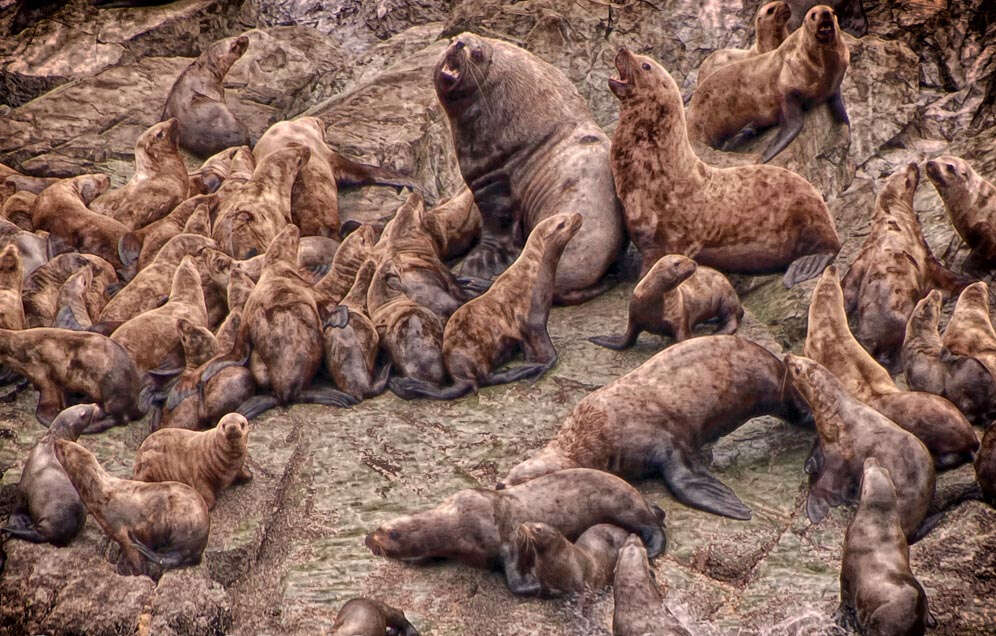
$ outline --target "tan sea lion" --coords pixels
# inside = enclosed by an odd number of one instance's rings
[[[646,550],[640,540],[634,535],[630,535],[620,550],[616,562],[613,581],[614,606],[612,627],[614,636],[692,636],[673,615],[664,603],[663,595],[651,575]]]
[[[669,336],[678,342],[693,337],[692,329],[700,323],[717,317],[720,324],[717,334],[734,334],[743,315],[743,308],[735,291],[725,276],[713,269],[697,265],[693,260],[682,255],[667,255],[660,258],[634,288],[630,301],[626,331],[620,335],[590,337],[589,342],[616,350],[631,347],[642,331]]]
[[[466,185],[453,197],[438,204],[424,215],[423,223],[427,232],[431,235],[436,245],[436,251],[440,258],[446,261],[462,256],[473,246],[480,237],[482,221],[481,214],[474,201],[474,194]]]
[[[956,406],[939,395],[915,391],[902,391],[894,382],[886,369],[879,365],[857,341],[849,330],[842,291],[837,278],[836,266],[830,265],[825,271],[814,289],[809,309],[807,334],[804,350],[805,355],[820,364],[835,376],[852,396],[880,412],[893,422],[915,435],[928,447],[939,469],[950,469],[971,461],[973,452],[978,448],[978,439],[969,422]]]
[[[246,273],[234,266],[230,271],[228,285],[226,289],[226,302],[228,309],[228,314],[218,327],[215,333],[219,350],[229,351],[235,343],[239,328],[234,324],[236,321],[241,322],[241,313],[255,285],[254,281]]]
[[[533,521],[546,523],[560,532],[569,540],[575,540],[586,530],[597,523],[610,523],[640,536],[651,554],[656,555],[663,551],[666,543],[662,510],[649,504],[633,487],[617,477],[597,470],[571,469],[542,476],[527,483],[501,490],[465,489],[450,496],[434,508],[387,522],[366,537],[365,544],[375,555],[415,562],[438,558],[450,558],[474,567],[491,569],[501,565],[501,546],[522,523]],[[566,501],[585,501],[585,506],[564,506]]]
[[[754,165],[717,169],[702,162],[691,148],[684,123],[684,112],[678,88],[670,74],[652,59],[621,49],[615,61],[620,78],[609,80],[609,86],[620,100],[620,120],[612,140],[612,168],[629,234],[642,256],[642,274],[665,254],[694,252],[697,263],[728,272],[756,274],[786,270],[785,281],[789,286],[816,275],[840,250],[840,241],[825,203],[815,188],[798,174],[775,166]]]
[[[347,601],[339,611],[332,627],[332,636],[390,636],[419,636],[417,630],[408,621],[403,612],[377,600],[357,597]]]
[[[845,534],[840,577],[840,607],[838,611],[838,622],[850,623],[864,634],[924,634],[927,627],[937,627],[929,611],[926,593],[910,569],[909,547],[901,525],[897,493],[889,471],[874,457],[866,457],[860,487],[860,498],[855,515]]]
[[[792,16],[788,24],[788,30],[793,31],[799,27],[810,9],[819,4],[827,5],[833,9],[837,16],[841,29],[859,38],[865,35],[868,29],[868,23],[861,0],[787,0],[791,8]]]
[[[947,399],[957,406],[971,423],[984,427],[996,417],[996,381],[985,366],[974,357],[954,353],[943,346],[938,328],[942,302],[940,292],[933,290],[916,304],[907,324],[902,352],[903,368],[907,382],[912,390],[934,393]]]
[[[788,354],[785,361],[791,381],[811,408],[818,433],[817,447],[806,463],[805,468],[810,477],[809,492],[806,505],[807,515],[812,522],[818,523],[824,519],[830,507],[857,502],[859,493],[858,489],[865,459],[873,456],[892,476],[899,502],[898,515],[903,534],[910,539],[924,520],[935,489],[934,465],[929,452],[920,440],[874,409],[852,397],[841,382],[827,369],[811,359]]]
[[[608,524],[596,524],[585,530],[575,542],[571,543],[556,529],[542,522],[528,522],[519,525],[502,547],[502,560],[509,589],[515,594],[528,595],[534,594],[551,597],[599,591],[611,582],[618,552],[630,533],[624,529]]]
[[[787,146],[802,130],[805,111],[826,102],[838,123],[849,124],[841,90],[841,83],[850,60],[849,50],[841,35],[836,16],[830,7],[818,4],[807,12],[802,26],[790,34],[775,50],[722,66],[699,83],[689,105],[687,122],[688,138],[718,148],[747,126],[755,131],[779,124],[778,134],[761,156],[765,164]]]
[[[19,251],[15,245],[9,244],[0,251],[0,329],[23,329],[26,325],[26,321],[21,296],[24,274]]]
[[[979,281],[966,287],[959,296],[954,310],[942,336],[943,345],[955,354],[974,357],[988,369],[991,375],[996,376],[996,332],[993,327],[990,316],[988,285],[983,281]]]
[[[86,515],[86,511],[80,498],[55,454],[54,443],[56,439],[76,440],[101,414],[96,404],[74,405],[60,412],[54,419],[48,429],[39,439],[29,453],[22,469],[17,488],[19,498],[7,526],[1,529],[14,537],[34,542],[48,542],[58,546],[67,545],[82,530]]]
[[[896,365],[906,325],[915,305],[933,287],[949,293],[957,293],[971,281],[942,266],[932,253],[924,238],[916,212],[913,208],[913,197],[919,182],[919,169],[914,162],[890,175],[877,197],[871,230],[842,282],[846,314],[856,319],[855,337],[871,355],[888,368]]]
[[[980,449],[976,457],[974,465],[977,480],[982,492],[983,496],[991,505],[996,506],[996,424],[990,423],[983,437]]]
[[[582,466],[610,471],[630,479],[660,475],[675,498],[688,506],[737,519],[750,519],[751,512],[730,489],[710,474],[701,447],[733,431],[747,420],[760,415],[775,415],[789,420],[799,416],[790,390],[786,390],[784,364],[762,347],[741,337],[724,335],[692,338],[665,349],[636,369],[586,396],[576,405],[553,440],[531,458],[512,468],[503,483],[519,484],[557,470]]]
[[[188,233],[199,234],[207,237],[211,237],[211,225],[208,205],[201,205],[196,208],[194,212],[187,220],[183,227],[183,233]]]
[[[985,260],[990,262],[996,260],[996,185],[979,175],[968,162],[961,158],[949,155],[944,155],[926,163],[927,174],[944,203],[952,223],[959,235],[971,249]]]
[[[559,261],[565,249],[582,225],[582,215],[563,213],[545,218],[535,226],[518,258],[499,276],[485,293],[457,309],[447,322],[443,334],[443,359],[453,385],[443,388],[432,385],[416,377],[394,378],[389,384],[392,391],[404,399],[422,396],[438,399],[454,399],[480,387],[511,382],[540,375],[557,363],[557,353],[547,330],[547,322],[554,293],[554,281]],[[510,358],[517,349],[522,349],[526,363],[500,372],[494,369]]]
[[[374,228],[367,224],[363,224],[343,239],[334,256],[329,270],[323,277],[314,284],[315,291],[335,302],[346,296],[352,287],[359,269],[368,258],[372,256],[377,240]]]
[[[623,247],[623,225],[609,164],[609,141],[574,85],[559,70],[516,45],[464,32],[455,38],[435,64],[434,79],[437,97],[448,115],[461,174],[472,191],[482,218],[481,240],[461,264],[460,275],[491,281],[512,262],[529,233],[544,218],[564,211],[582,214],[583,227],[566,249],[555,279],[555,302],[566,304],[583,302],[607,288],[602,278]]]
[[[121,553],[118,568],[123,574],[145,574],[155,579],[161,570],[199,563],[208,539],[210,520],[208,509],[200,495],[188,485],[172,481],[151,483],[115,478],[104,470],[90,451],[74,442],[60,439],[55,441],[55,453],[84,504],[106,535],[120,545]]]
[[[98,256],[73,252],[69,253],[59,254],[27,276],[22,287],[22,297],[27,327],[49,327],[54,325],[58,309],[58,297],[65,282],[75,273],[84,268],[90,269],[92,273],[90,286],[85,296],[87,313],[91,317],[100,315],[112,290],[121,287],[112,265]]]
[[[176,118],[178,123],[180,146],[199,156],[206,157],[230,147],[248,145],[250,141],[247,127],[236,118],[226,104],[223,80],[231,67],[245,52],[249,45],[249,37],[243,35],[217,41],[208,46],[206,50],[178,76],[169,92],[161,119]]]
[[[718,68],[730,63],[754,57],[760,54],[775,50],[786,38],[790,32],[787,25],[792,15],[792,11],[788,3],[782,0],[776,0],[762,5],[758,10],[754,20],[755,32],[755,39],[750,49],[719,49],[707,56],[699,65],[697,79],[700,83]]]
[[[154,125],[139,136],[135,146],[135,173],[123,187],[105,192],[89,204],[91,210],[113,218],[132,230],[143,227],[169,214],[175,206],[187,198],[189,178],[178,148],[178,134],[177,121],[172,118]]]
[[[213,509],[218,493],[233,484],[251,479],[252,475],[245,463],[247,457],[248,421],[239,413],[229,413],[220,419],[215,428],[200,432],[169,428],[158,430],[147,437],[137,451],[133,472],[134,480],[151,482],[176,481],[189,485],[200,494],[209,510]]]
[[[189,188],[187,196],[210,194],[216,192],[229,175],[232,159],[240,147],[229,147],[207,158],[197,170],[188,173]]]

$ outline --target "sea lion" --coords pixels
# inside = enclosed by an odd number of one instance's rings
[[[699,65],[697,79],[700,83],[718,68],[732,62],[747,59],[776,49],[783,42],[790,32],[787,25],[792,15],[792,11],[788,3],[782,0],[776,0],[762,5],[758,10],[754,20],[755,32],[755,39],[750,49],[719,49],[707,56]]]
[[[207,506],[197,491],[185,484],[173,481],[149,483],[116,478],[105,471],[90,451],[74,442],[60,439],[55,441],[55,453],[84,504],[106,535],[120,545],[122,554],[117,567],[122,574],[145,574],[155,579],[158,571],[199,563],[208,539],[210,520]]]
[[[32,218],[32,210],[36,201],[37,195],[31,192],[25,191],[17,191],[4,200],[2,206],[2,217],[10,221],[22,229],[28,231],[33,231]]]
[[[200,432],[169,428],[158,430],[147,437],[137,451],[133,472],[133,479],[150,482],[177,481],[189,485],[200,494],[209,510],[213,509],[218,493],[233,484],[251,479],[252,475],[245,462],[247,457],[248,421],[239,413],[229,413],[220,419],[215,428]]]
[[[415,377],[395,378],[390,381],[391,390],[404,399],[423,396],[439,399],[454,399],[480,387],[505,383],[542,374],[556,364],[557,353],[547,330],[547,322],[554,292],[554,282],[559,260],[566,247],[582,226],[582,215],[563,213],[545,218],[535,226],[518,258],[499,276],[485,293],[457,309],[447,322],[443,334],[443,360],[453,384],[445,388],[431,385]],[[522,349],[527,364],[500,371],[494,369],[509,359],[516,349]]]
[[[623,226],[608,159],[609,141],[573,84],[559,70],[517,46],[465,32],[454,39],[435,64],[434,81],[438,98],[448,116],[461,174],[472,191],[482,218],[481,242],[468,254],[459,271],[462,275],[491,281],[511,263],[524,240],[538,223],[554,213],[573,212],[581,214],[584,226],[565,251],[555,281],[555,303],[566,304],[582,302],[607,289],[602,278],[623,247]],[[516,106],[528,102],[529,109]]]
[[[980,449],[976,457],[974,465],[977,480],[984,498],[992,505],[996,507],[996,424],[990,423],[983,437]]]
[[[154,125],[140,135],[135,146],[135,170],[133,176],[123,187],[105,192],[92,201],[89,206],[91,210],[113,218],[132,230],[143,227],[169,214],[177,204],[186,199],[189,187],[189,178],[178,148],[178,131],[176,119],[171,118]]]
[[[804,347],[804,355],[820,364],[835,376],[852,396],[880,412],[893,422],[918,437],[929,449],[939,469],[950,469],[971,461],[973,452],[978,448],[978,439],[969,422],[956,406],[939,395],[899,389],[886,370],[861,346],[850,332],[844,307],[844,297],[837,277],[836,266],[828,266],[814,289],[809,309],[807,335]]]
[[[502,560],[509,589],[516,594],[528,595],[535,594],[550,597],[599,591],[611,582],[618,551],[631,533],[623,529],[609,524],[597,524],[585,530],[575,542],[571,543],[556,529],[542,522],[528,522],[519,525],[502,547]]]
[[[24,278],[23,269],[19,252],[14,244],[9,244],[0,251],[0,329],[25,329],[26,321],[21,296],[22,287]]]
[[[613,581],[614,606],[612,627],[614,636],[691,636],[665,605],[662,592],[658,588],[651,574],[646,550],[640,540],[634,535],[630,535],[619,551],[615,567]]]
[[[230,147],[250,144],[248,128],[234,116],[226,104],[223,80],[231,67],[245,52],[249,45],[249,37],[242,35],[237,37],[223,39],[210,44],[205,51],[178,76],[170,90],[160,120],[176,118],[179,128],[179,146],[203,158]]]
[[[642,331],[669,337],[681,342],[693,336],[692,329],[700,323],[717,317],[720,324],[717,334],[732,334],[736,332],[744,311],[736,292],[725,276],[711,268],[699,266],[691,259],[682,255],[667,255],[660,258],[634,288],[630,301],[626,331],[620,335],[590,337],[589,342],[613,349],[624,349],[632,346]]]
[[[938,328],[942,301],[940,292],[932,289],[929,294],[918,302],[907,323],[902,352],[903,368],[907,382],[911,389],[940,395],[956,405],[969,421],[978,426],[985,426],[996,417],[996,381],[984,365],[974,357],[954,353],[943,346]]]
[[[789,31],[793,31],[799,27],[810,9],[819,4],[827,5],[832,8],[837,16],[840,28],[856,37],[862,37],[867,33],[868,23],[864,10],[862,0],[787,0],[791,8],[792,17],[788,24]]]
[[[747,420],[760,415],[775,415],[789,420],[799,417],[790,391],[785,388],[783,363],[765,349],[744,338],[723,335],[692,338],[663,350],[636,369],[586,396],[576,405],[553,440],[531,458],[512,468],[503,483],[516,485],[557,470],[582,466],[606,470],[630,478],[661,476],[675,498],[687,506],[738,519],[750,519],[751,512],[730,489],[708,473],[701,447],[733,431]]]
[[[841,83],[850,60],[849,50],[841,35],[836,16],[830,7],[818,4],[807,12],[802,26],[791,33],[775,50],[722,66],[699,83],[689,105],[687,123],[688,138],[718,149],[747,126],[756,131],[779,124],[779,133],[762,154],[762,163],[766,163],[784,149],[802,130],[805,111],[826,102],[836,122],[849,124],[841,90]]]
[[[328,272],[313,285],[316,292],[335,302],[345,297],[352,287],[359,269],[368,258],[372,256],[377,240],[374,228],[368,224],[363,224],[343,239],[334,255]]]
[[[72,275],[82,269],[87,268],[91,270],[92,276],[89,288],[85,296],[87,313],[90,317],[99,316],[106,303],[111,290],[119,286],[118,278],[112,265],[98,256],[73,252],[56,256],[27,276],[22,287],[22,297],[27,327],[49,327],[54,325],[58,309],[58,298],[63,285]]]
[[[840,606],[838,610],[839,621],[850,623],[856,620],[856,629],[865,634],[924,634],[927,627],[937,627],[929,611],[926,593],[910,569],[909,547],[901,525],[897,495],[890,473],[875,457],[866,457],[860,487],[860,498],[855,515],[845,534],[840,577]]]
[[[408,621],[403,611],[394,608],[382,602],[373,599],[357,597],[347,601],[339,611],[332,627],[332,636],[391,636],[419,636],[418,632]]]
[[[824,519],[830,507],[857,502],[859,484],[865,459],[873,456],[892,476],[899,502],[898,509],[899,521],[904,535],[911,539],[925,517],[935,489],[934,465],[929,452],[922,442],[876,410],[855,399],[829,370],[811,359],[787,354],[785,362],[792,383],[812,410],[818,434],[817,446],[804,467],[810,478],[806,507],[807,515],[814,524]]]
[[[241,147],[230,147],[222,150],[206,159],[197,170],[188,173],[189,188],[188,196],[211,194],[217,191],[229,175],[232,159]]]
[[[93,272],[89,265],[79,270],[67,279],[60,289],[57,301],[57,308],[54,326],[58,328],[81,330],[88,330],[94,325],[87,308],[86,295],[92,284]]]
[[[949,155],[944,155],[926,163],[927,174],[944,203],[952,224],[962,239],[974,252],[987,262],[996,261],[996,185],[979,175],[968,162],[961,158]]]
[[[697,263],[728,272],[752,274],[770,273],[786,269],[785,282],[789,286],[816,275],[838,252],[841,244],[826,205],[814,186],[796,173],[775,166],[754,165],[718,169],[701,162],[689,144],[680,93],[670,74],[652,59],[621,49],[615,59],[620,79],[609,79],[609,86],[620,100],[620,120],[612,140],[612,169],[631,240],[641,252],[643,275],[664,254],[694,252]]]
[[[647,503],[640,493],[622,479],[600,471],[580,468],[554,472],[523,484],[500,490],[464,489],[450,496],[434,508],[387,522],[366,537],[365,544],[375,555],[415,562],[438,558],[451,558],[473,567],[492,569],[501,565],[501,547],[520,524],[531,521],[543,522],[558,530],[569,540],[575,540],[586,530],[597,523],[610,523],[639,535],[652,555],[657,555],[665,549],[664,511]],[[568,501],[585,501],[585,506],[564,506]]]
[[[138,403],[139,379],[135,365],[127,351],[111,339],[96,333],[50,328],[34,328],[16,331],[0,329],[0,363],[26,377],[40,393],[36,416],[42,424],[48,425],[56,415],[65,408],[68,394],[80,394],[99,405],[104,416],[86,432],[97,432],[112,426],[125,424],[130,420],[140,419],[144,414]]]
[[[917,164],[911,163],[890,175],[876,199],[872,227],[860,251],[842,281],[846,314],[856,319],[855,336],[868,352],[888,368],[895,366],[908,319],[916,303],[933,287],[949,293],[958,293],[971,281],[942,266],[932,253],[923,236],[913,202],[920,175]]]
[[[8,523],[2,530],[14,537],[34,542],[48,542],[58,546],[67,545],[82,530],[87,513],[76,491],[55,455],[54,444],[56,439],[76,440],[101,414],[98,406],[94,404],[83,404],[70,407],[60,412],[53,420],[48,430],[39,439],[29,453],[21,472],[17,488],[19,499]]]
[[[226,289],[226,302],[228,309],[228,314],[218,327],[215,333],[219,350],[229,351],[234,344],[239,330],[235,323],[236,321],[241,322],[241,313],[255,285],[254,281],[246,273],[234,266],[230,271],[228,285]]]
[[[988,285],[983,281],[979,281],[966,287],[959,296],[953,312],[942,336],[942,344],[953,353],[960,355],[971,356],[975,358],[986,367],[990,374],[996,377],[996,335],[990,317]]]
[[[482,221],[481,214],[475,203],[473,192],[465,184],[458,193],[425,213],[422,224],[435,242],[437,253],[442,260],[447,261],[464,255],[480,237]]]
[[[193,214],[188,218],[183,227],[182,232],[197,234],[208,237],[211,237],[211,225],[208,205],[200,205],[195,210]]]

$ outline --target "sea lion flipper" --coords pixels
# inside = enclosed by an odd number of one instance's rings
[[[820,275],[825,268],[834,258],[835,254],[827,252],[825,253],[810,254],[799,257],[790,264],[783,277],[783,282],[786,288],[791,288],[797,284]]]
[[[522,365],[501,371],[493,372],[486,377],[481,383],[482,386],[491,386],[519,381],[523,379],[537,377],[541,375],[553,365],[549,363],[535,363]]]
[[[636,341],[640,331],[629,325],[626,332],[622,334],[589,337],[588,340],[593,343],[600,346],[615,350],[622,350],[631,347]]]
[[[448,387],[440,387],[429,382],[411,377],[394,377],[389,380],[388,386],[393,393],[402,399],[409,400],[421,397],[443,400],[455,399],[461,397],[475,388],[471,382],[457,382]]]
[[[377,373],[365,397],[370,398],[381,394],[386,390],[390,378],[390,374],[392,367],[392,363],[388,360]]]
[[[294,401],[298,403],[313,403],[343,408],[347,408],[358,403],[357,399],[350,395],[341,391],[328,387],[313,387],[302,391]]]
[[[255,395],[242,403],[235,411],[240,413],[248,420],[252,419],[262,413],[278,405],[278,401],[273,395]]]
[[[784,98],[781,110],[781,120],[778,134],[765,151],[762,157],[761,163],[767,163],[792,142],[802,129],[804,121],[804,117],[801,105],[796,97],[789,95]]]
[[[662,477],[671,492],[677,500],[691,507],[735,519],[746,520],[751,519],[751,511],[736,495],[731,489],[714,477],[706,472],[704,468],[690,466],[691,462],[680,450],[672,447],[669,460],[663,463],[661,467]]]
[[[830,505],[825,496],[817,492],[811,486],[807,499],[806,508],[807,516],[812,523],[820,523],[826,516],[829,510]]]
[[[36,543],[43,543],[48,540],[39,533],[28,513],[19,511],[14,511],[10,516],[7,526],[0,528],[0,532],[5,532],[14,537]]]
[[[842,92],[838,90],[838,92],[831,96],[828,101],[828,105],[835,120],[839,123],[850,124],[849,119],[843,99]]]
[[[456,282],[464,292],[474,297],[485,293],[490,287],[493,281],[472,276],[457,276]]]

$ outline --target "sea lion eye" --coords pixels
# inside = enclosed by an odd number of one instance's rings
[[[769,15],[772,14],[774,10],[774,7],[769,7],[769,9],[765,13]]]
[[[642,65],[642,69],[646,71],[650,71],[651,69],[651,65],[650,67],[649,63],[643,63]]]
[[[473,61],[478,63],[483,62],[484,56],[482,50],[476,48],[471,51],[471,57]]]
[[[393,530],[388,533],[389,538],[393,541],[397,541],[400,540],[400,534],[397,530]]]

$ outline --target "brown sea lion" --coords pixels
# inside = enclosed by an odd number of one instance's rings
[[[230,270],[228,285],[226,289],[226,302],[228,309],[228,314],[218,327],[215,333],[219,350],[229,351],[235,343],[239,328],[234,324],[236,320],[241,323],[241,313],[255,285],[254,281],[240,269],[234,267]]]
[[[15,245],[9,244],[0,251],[0,329],[24,329],[26,324],[21,295],[24,275],[19,251]]]
[[[604,470],[630,478],[661,476],[675,498],[688,506],[737,519],[749,519],[752,513],[729,488],[709,474],[701,446],[730,433],[753,416],[772,415],[794,420],[798,415],[790,391],[786,391],[784,364],[762,347],[741,337],[724,335],[692,338],[665,349],[636,369],[586,396],[576,405],[553,440],[531,458],[512,468],[503,483],[519,484],[557,470],[582,466]]]
[[[417,630],[408,621],[403,611],[394,608],[382,602],[373,599],[356,597],[347,601],[339,611],[332,627],[332,636],[391,636],[419,636]]]
[[[2,206],[2,216],[24,230],[33,231],[32,218],[32,211],[37,195],[27,191],[17,191],[4,200]]]
[[[974,465],[977,480],[981,489],[983,496],[991,505],[996,506],[996,424],[990,423],[983,437],[980,449],[976,457]]]
[[[956,354],[943,346],[938,328],[942,303],[940,291],[933,290],[916,304],[907,324],[902,352],[903,366],[907,382],[911,389],[940,395],[955,404],[971,423],[985,427],[996,415],[996,381],[984,365],[974,357]]]
[[[187,198],[189,179],[184,162],[179,153],[177,120],[172,118],[154,125],[139,136],[135,148],[135,173],[123,187],[105,192],[89,204],[91,210],[113,218],[132,230],[143,227],[169,214],[177,204]]]
[[[216,192],[229,175],[232,159],[240,147],[229,147],[207,158],[197,170],[188,173],[189,188],[187,196],[210,194]]]
[[[718,318],[720,325],[717,334],[734,334],[743,315],[743,308],[735,291],[725,276],[713,269],[697,265],[693,260],[682,255],[667,255],[660,258],[634,288],[630,301],[626,331],[620,335],[591,337],[588,341],[613,349],[624,349],[632,346],[642,331],[668,336],[679,342],[693,336],[692,329],[699,323]]]
[[[75,273],[84,268],[89,268],[92,273],[90,286],[85,296],[88,316],[99,316],[105,305],[112,289],[118,288],[120,284],[112,265],[98,256],[73,252],[58,255],[28,275],[22,287],[22,299],[28,327],[49,327],[54,325],[58,309],[58,297],[65,282]]]
[[[76,440],[101,414],[96,404],[74,405],[60,412],[52,422],[48,430],[39,439],[31,450],[25,461],[17,487],[19,498],[7,526],[1,529],[14,537],[34,542],[47,542],[60,546],[68,544],[82,529],[86,515],[86,511],[76,491],[55,455],[54,444],[56,439]]]
[[[47,425],[66,406],[67,394],[79,394],[100,405],[104,416],[86,432],[94,432],[141,418],[144,414],[137,401],[140,384],[135,365],[127,351],[111,339],[96,333],[49,328],[36,328],[16,331],[0,329],[0,363],[28,378],[40,393],[36,416],[40,422]]]
[[[868,27],[867,18],[864,11],[862,0],[787,0],[791,8],[792,17],[788,24],[788,30],[793,31],[799,27],[810,9],[819,4],[826,5],[833,9],[837,17],[841,29],[856,37],[862,37],[867,33]]]
[[[365,544],[375,555],[415,562],[438,558],[451,558],[474,567],[491,569],[501,565],[501,546],[522,523],[533,521],[546,523],[560,532],[569,540],[575,540],[586,530],[597,523],[610,523],[639,535],[654,556],[663,551],[666,543],[662,510],[649,504],[632,486],[617,477],[600,471],[580,468],[554,472],[526,483],[501,490],[465,489],[450,496],[434,508],[387,522],[366,537]],[[585,501],[585,506],[564,506],[567,501]]]
[[[609,79],[609,86],[620,100],[620,120],[612,140],[612,168],[629,234],[641,254],[643,274],[664,254],[695,252],[696,262],[727,272],[758,274],[785,270],[785,283],[789,286],[818,274],[840,249],[840,241],[825,203],[815,187],[795,173],[775,166],[754,165],[718,169],[701,162],[688,141],[680,93],[671,75],[652,59],[621,49],[615,60],[620,79]]]
[[[996,378],[996,332],[993,327],[990,316],[988,285],[981,280],[966,287],[959,296],[954,310],[942,336],[943,345],[953,353],[977,358],[989,371]]]
[[[373,249],[378,241],[373,227],[367,224],[363,224],[344,238],[333,257],[329,271],[313,285],[316,292],[336,302],[346,296],[352,287],[359,269],[368,258],[374,255]]]
[[[211,223],[208,205],[199,205],[185,223],[182,232],[187,233],[199,234],[207,237],[211,237]]]
[[[557,353],[547,330],[547,322],[554,293],[554,282],[559,260],[566,247],[582,226],[582,215],[563,213],[545,218],[535,226],[518,258],[499,276],[485,293],[457,309],[447,322],[443,334],[443,360],[453,384],[444,388],[433,386],[415,377],[395,378],[390,381],[391,391],[406,399],[422,396],[438,399],[454,399],[480,387],[505,383],[539,375],[556,365]],[[499,371],[494,370],[511,357],[517,349],[522,349],[526,364]]]
[[[105,471],[90,451],[74,442],[60,439],[55,441],[55,453],[84,504],[106,535],[120,545],[121,553],[118,568],[123,574],[145,574],[153,578],[162,570],[199,563],[208,539],[210,520],[208,509],[200,495],[188,485],[173,481],[149,483],[116,478]]]
[[[87,265],[69,277],[59,290],[56,315],[54,326],[58,328],[81,330],[89,330],[94,324],[87,308],[86,296],[92,284],[93,270]]]
[[[0,249],[9,245],[13,246],[17,249],[22,265],[22,272],[25,277],[39,267],[55,256],[73,249],[59,237],[42,230],[38,232],[23,230],[13,223],[5,219],[0,219]]]
[[[480,237],[482,221],[481,214],[475,203],[473,192],[466,185],[453,197],[438,204],[424,215],[423,225],[436,244],[436,251],[440,258],[446,261],[462,256],[473,246]]]
[[[807,334],[804,350],[805,355],[820,364],[834,375],[851,395],[880,412],[893,422],[915,435],[928,447],[939,469],[950,469],[971,461],[973,452],[978,448],[978,439],[969,422],[956,406],[939,395],[915,391],[902,391],[891,378],[887,370],[877,363],[852,335],[848,327],[843,294],[837,278],[836,266],[830,265],[825,271],[814,289],[809,309]]]
[[[873,456],[864,460],[860,489],[860,498],[855,515],[845,534],[840,577],[840,606],[838,610],[838,621],[850,623],[855,620],[857,629],[863,634],[890,634],[923,635],[928,627],[937,627],[929,611],[926,593],[910,569],[909,547],[901,525],[897,493],[889,471]]]
[[[699,65],[697,79],[700,83],[718,68],[730,63],[754,57],[760,54],[775,50],[786,38],[791,31],[786,27],[792,15],[792,11],[787,2],[782,0],[776,0],[762,5],[758,10],[754,20],[755,32],[755,39],[750,49],[719,49],[707,56]]]
[[[542,522],[528,522],[519,525],[509,539],[503,544],[501,556],[509,589],[515,594],[528,595],[535,594],[550,597],[599,591],[611,582],[618,552],[630,534],[627,530],[608,524],[597,524],[585,530],[575,542],[571,543],[556,529]]]
[[[805,111],[826,102],[838,123],[849,124],[841,90],[841,83],[850,60],[849,50],[841,35],[833,10],[824,5],[817,5],[808,11],[801,27],[790,34],[777,49],[720,67],[699,83],[689,105],[687,130],[689,139],[719,148],[747,126],[755,131],[776,125],[780,126],[778,134],[761,156],[765,164],[787,146],[802,130]]]
[[[630,535],[619,551],[615,567],[613,582],[614,606],[612,627],[614,636],[691,636],[665,605],[662,592],[658,588],[651,574],[646,550],[640,540],[634,535]]]
[[[927,162],[926,167],[927,174],[944,203],[952,223],[959,235],[973,251],[987,261],[996,261],[996,185],[979,175],[968,162],[960,158],[948,154]]]
[[[480,241],[459,268],[462,275],[491,281],[513,261],[519,248],[536,225],[550,215],[567,211],[581,214],[584,226],[566,249],[555,279],[555,301],[564,305],[585,301],[608,287],[601,279],[622,250],[624,237],[620,207],[614,193],[608,155],[610,141],[597,124],[583,98],[561,71],[517,46],[498,40],[465,33],[457,36],[435,64],[434,81],[438,99],[448,115],[461,174],[472,191],[483,221]],[[518,107],[529,102],[530,108]]]
[[[230,147],[250,144],[248,128],[234,116],[226,104],[223,80],[231,67],[245,52],[249,45],[249,37],[243,35],[214,42],[177,77],[169,92],[161,119],[176,118],[179,126],[179,142],[181,147],[199,156],[206,157]]]
[[[233,484],[251,479],[252,475],[246,463],[249,422],[239,413],[229,413],[220,419],[215,428],[200,432],[169,428],[156,431],[146,438],[137,451],[133,472],[134,480],[151,482],[176,481],[189,485],[200,494],[209,510],[213,509],[218,493]]]
[[[855,399],[829,370],[811,359],[788,354],[785,361],[791,381],[811,408],[818,433],[817,447],[804,466],[811,477],[806,507],[807,515],[812,522],[818,523],[824,519],[830,507],[857,502],[859,493],[858,489],[865,459],[874,456],[893,478],[899,502],[898,514],[903,533],[907,538],[912,537],[925,517],[935,489],[934,465],[929,452],[922,442],[876,410]]]
[[[914,162],[890,175],[877,197],[871,230],[842,282],[846,314],[856,319],[857,326],[854,335],[869,353],[887,367],[896,366],[906,324],[915,305],[933,287],[949,293],[958,293],[971,281],[947,269],[935,258],[925,240],[912,201],[919,181],[919,169]]]

